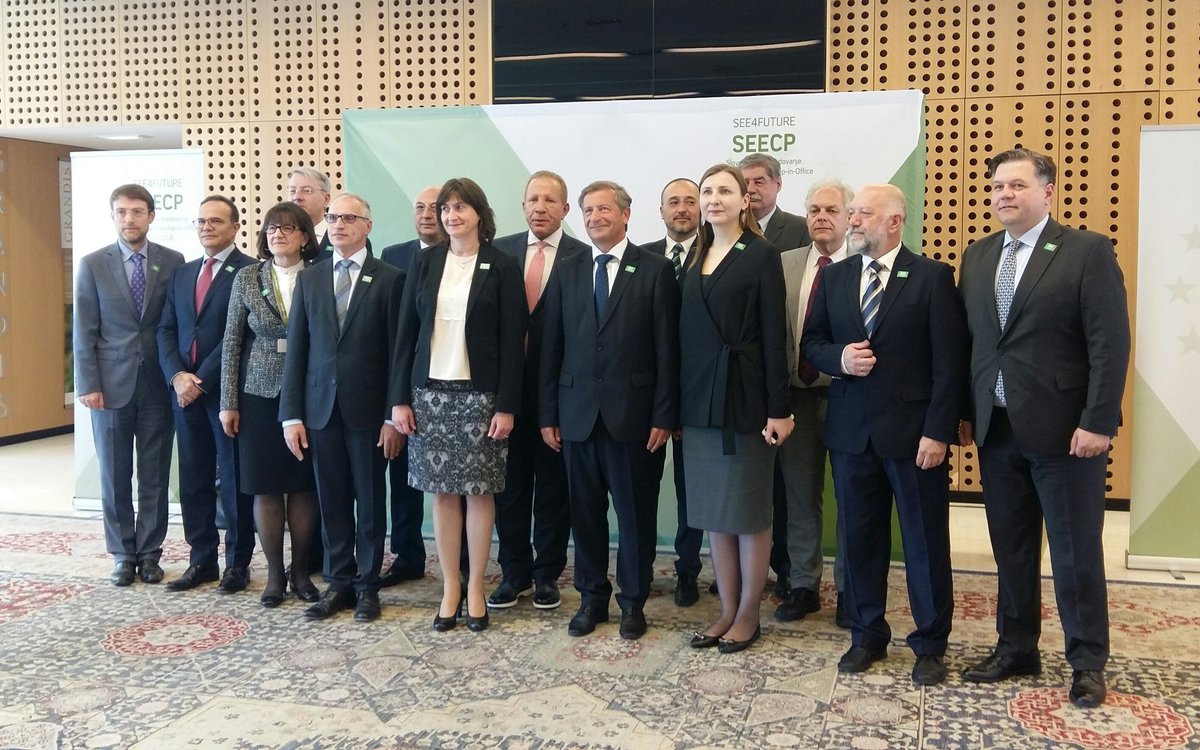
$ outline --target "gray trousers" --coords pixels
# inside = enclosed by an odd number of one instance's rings
[[[823,532],[823,500],[827,454],[822,438],[827,410],[827,388],[793,388],[789,389],[789,403],[795,418],[795,429],[779,449],[778,459],[787,499],[787,548],[791,563],[789,582],[792,588],[805,588],[819,591],[823,568],[822,536]],[[836,532],[839,554],[835,559],[834,568],[835,585],[839,592],[843,590],[844,567],[840,556],[842,529],[839,521]]]
[[[139,366],[134,396],[127,405],[115,409],[91,410],[93,435],[100,472],[102,507],[107,551],[119,562],[159,561],[168,523],[168,487],[174,430],[169,393],[147,375],[146,368],[158,365],[143,363]],[[135,514],[133,485],[136,455],[137,499]]]

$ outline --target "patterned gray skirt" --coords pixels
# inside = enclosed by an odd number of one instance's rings
[[[426,387],[413,388],[412,406],[418,430],[409,440],[409,485],[422,491],[441,494],[493,494],[504,490],[508,445],[508,440],[495,441],[487,435],[495,409],[495,394],[477,392],[468,381],[442,381],[430,380]]]

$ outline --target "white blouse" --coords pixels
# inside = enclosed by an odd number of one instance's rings
[[[467,304],[473,277],[477,263],[478,254],[464,260],[448,252],[438,293],[431,344],[429,377],[438,380],[470,380],[471,376],[466,346],[465,331]]]
[[[287,268],[271,263],[285,315],[290,312],[293,295],[299,272],[304,268],[304,263],[297,263]]]

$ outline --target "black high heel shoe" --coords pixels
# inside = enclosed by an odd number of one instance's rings
[[[320,594],[318,590],[308,577],[297,578],[290,566],[287,572],[287,583],[298,598],[303,601],[311,603],[319,600]],[[285,585],[285,594],[288,588]]]
[[[452,616],[442,617],[439,612],[435,617],[433,623],[433,630],[440,632],[446,632],[455,628],[458,620],[462,615],[462,611],[465,600],[465,594],[459,603],[455,612]],[[468,627],[470,627],[470,618],[468,618]]]
[[[480,632],[484,630],[488,627],[490,619],[488,610],[486,610],[486,602],[483,616],[476,617],[471,615],[468,606],[466,620],[467,628],[473,632]]]

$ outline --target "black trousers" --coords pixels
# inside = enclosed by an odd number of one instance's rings
[[[701,570],[700,552],[703,540],[703,531],[689,527],[688,519],[685,479],[681,439],[672,438],[671,445],[673,464],[673,478],[676,494],[677,523],[674,546],[677,557],[675,564],[677,576],[697,577]],[[655,463],[656,485],[661,489],[661,482],[665,470],[666,447],[653,454]]]
[[[393,564],[406,574],[415,575],[424,572],[426,559],[422,530],[424,511],[424,493],[408,485],[408,441],[397,456],[389,462],[389,504],[391,517],[390,550],[397,556]]]
[[[1057,605],[1065,637],[1066,660],[1078,670],[1103,670],[1109,654],[1109,623],[1102,539],[1107,458],[1106,454],[1084,459],[1068,455],[1042,456],[1025,452],[1015,438],[1005,409],[995,408],[987,436],[979,447],[980,467],[989,532],[998,569],[997,627],[1000,651],[1012,654],[1031,654],[1037,651],[1041,625],[1041,587],[1042,525],[1044,520],[1050,552]]]
[[[649,595],[656,549],[656,532],[658,491],[653,454],[646,450],[644,442],[620,442],[611,437],[599,417],[590,436],[582,442],[563,441],[570,489],[572,526],[575,544],[575,581],[583,604],[605,609],[613,590],[608,578],[609,531],[607,509],[610,492],[618,524],[618,545],[616,579],[619,589],[616,598],[622,610],[642,608]]]

